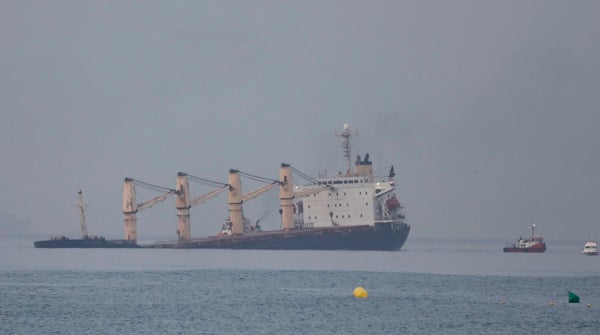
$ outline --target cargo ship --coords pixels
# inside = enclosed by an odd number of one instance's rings
[[[504,247],[503,250],[505,252],[512,252],[510,253],[519,252],[530,252],[541,253],[546,251],[546,245],[541,236],[535,234],[535,229],[536,225],[532,224],[530,228],[532,233],[530,237],[526,238],[520,237],[517,242],[511,245]]]
[[[404,208],[396,196],[395,172],[392,165],[387,176],[375,176],[368,152],[362,159],[359,154],[352,165],[350,139],[358,135],[358,131],[352,131],[346,123],[335,135],[342,138],[342,145],[347,165],[345,173],[329,176],[310,177],[286,163],[281,163],[278,180],[263,178],[231,169],[226,184],[192,176],[182,172],[178,173],[174,190],[128,178],[124,179],[122,211],[124,216],[125,236],[124,240],[107,240],[103,237],[88,236],[85,221],[85,206],[79,191],[79,206],[81,220],[82,239],[72,239],[62,237],[33,242],[36,248],[169,248],[186,249],[201,248],[224,249],[303,250],[375,250],[396,251],[401,249],[408,237],[411,227],[405,220]],[[177,240],[137,244],[137,213],[164,201],[174,195],[177,214]],[[190,209],[227,191],[228,216],[221,228],[212,236],[193,238],[191,234]],[[243,213],[243,204],[278,186],[279,190],[281,229],[263,231],[257,221],[253,226]],[[190,179],[219,188],[194,198],[190,197]],[[137,203],[136,186],[163,193],[142,203]],[[242,192],[241,176],[268,183],[266,185],[248,192]],[[303,178],[309,182],[303,185],[294,184],[294,174]]]
[[[80,224],[82,237],[79,239],[73,239],[65,236],[53,237],[47,240],[42,240],[33,242],[35,248],[138,248],[139,246],[136,242],[123,239],[121,240],[108,240],[102,236],[92,236],[88,235],[85,215],[85,211],[88,206],[83,201],[82,190],[78,191],[78,192],[78,201],[76,205],[80,218]]]
[[[359,133],[350,129],[345,123],[343,129],[335,134],[342,139],[342,145],[347,164],[345,172],[332,176],[310,177],[286,163],[281,163],[279,179],[272,181],[265,187],[246,193],[241,191],[240,170],[230,170],[228,181],[215,191],[194,199],[189,198],[188,174],[179,172],[176,190],[167,190],[163,198],[157,197],[158,202],[170,194],[175,194],[178,221],[177,240],[160,242],[141,246],[148,248],[182,248],[247,249],[280,250],[375,250],[396,251],[401,249],[408,237],[411,227],[406,223],[404,209],[395,193],[396,187],[394,167],[390,166],[388,175],[378,177],[374,176],[372,163],[367,152],[362,159],[359,154],[352,165],[350,139]],[[215,235],[192,239],[190,229],[190,208],[226,189],[228,193],[229,215],[222,227]],[[258,224],[252,226],[243,213],[242,204],[264,192],[278,186],[279,190],[281,226],[279,230],[263,231]],[[126,177],[124,188],[123,211],[125,217],[126,239],[135,241],[137,234],[135,213],[146,204],[136,206],[134,180]],[[302,186],[293,184],[293,175],[299,175],[310,182]]]

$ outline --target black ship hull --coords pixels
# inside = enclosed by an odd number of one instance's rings
[[[139,245],[134,242],[136,241],[122,240],[91,239],[79,239],[60,238],[56,239],[44,240],[34,242],[34,247],[37,248],[139,248]]]
[[[404,244],[410,231],[410,226],[404,223],[381,222],[374,225],[302,229],[286,231],[272,231],[256,232],[239,235],[230,235],[206,237],[183,242],[162,242],[143,247],[154,248],[172,248],[189,249],[198,248],[221,249],[244,249],[267,250],[371,250],[394,251],[400,250]]]

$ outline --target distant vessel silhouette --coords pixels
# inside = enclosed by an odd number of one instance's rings
[[[511,245],[504,247],[503,250],[505,252],[532,252],[541,253],[546,251],[546,245],[541,236],[535,234],[535,229],[536,225],[532,224],[530,228],[532,233],[530,237],[526,238],[520,237],[517,242]]]
[[[596,256],[598,255],[598,251],[597,242],[595,241],[589,240],[591,241],[587,241],[584,245],[584,250],[583,248],[582,252],[584,255]]]
[[[34,241],[34,248],[135,248],[139,247],[134,241],[122,240],[108,240],[102,236],[92,236],[88,235],[85,214],[87,206],[83,201],[82,193],[81,189],[78,193],[78,200],[76,207],[78,210],[80,218],[81,234],[82,235],[81,239],[72,239],[65,236],[55,237],[46,240]]]

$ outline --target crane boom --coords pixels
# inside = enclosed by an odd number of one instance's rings
[[[268,191],[276,186],[280,185],[280,181],[273,181],[272,183],[262,187],[243,195],[242,199],[245,201],[251,200]]]
[[[146,183],[132,178],[126,177],[123,184],[123,197],[122,210],[124,215],[125,233],[125,239],[131,241],[137,241],[137,219],[136,214],[139,210],[143,210],[151,207],[156,204],[165,200],[170,196],[178,193],[178,191]],[[138,204],[136,200],[136,185],[137,185],[156,191],[166,192],[148,201],[142,202]]]
[[[229,188],[229,185],[225,185],[218,189],[212,191],[208,193],[191,200],[189,204],[190,204],[190,207],[194,207],[201,204],[214,197],[221,193]]]
[[[175,190],[171,190],[167,192],[154,198],[144,202],[138,204],[137,207],[138,210],[141,210],[149,208],[156,204],[166,200],[168,197],[178,192]]]

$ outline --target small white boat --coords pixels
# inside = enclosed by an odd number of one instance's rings
[[[585,255],[590,255],[597,256],[598,254],[597,242],[593,241],[589,241],[585,243],[584,248],[581,252]]]

